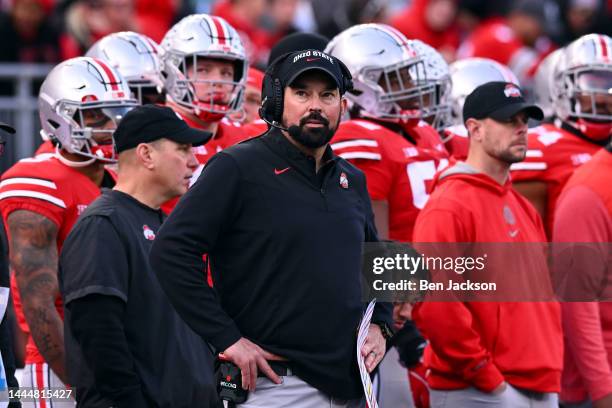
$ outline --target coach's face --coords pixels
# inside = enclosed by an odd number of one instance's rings
[[[328,143],[337,129],[346,107],[346,100],[341,97],[337,84],[329,75],[319,70],[310,70],[297,77],[284,91],[284,100],[282,124],[286,127],[297,125],[301,131],[299,135],[293,136],[296,141],[304,146],[311,148],[322,147]]]
[[[164,187],[166,195],[170,197],[180,196],[186,193],[189,187],[191,178],[198,166],[198,162],[194,155],[191,144],[178,143],[164,138],[149,144],[152,148],[152,155],[154,163],[155,177],[157,184]]]
[[[488,155],[509,164],[524,161],[527,150],[527,132],[528,128],[527,124],[528,118],[526,112],[519,112],[505,121],[500,121],[489,118],[480,120],[468,119],[472,123],[466,125],[473,127],[470,132],[471,137],[479,141],[482,148]]]

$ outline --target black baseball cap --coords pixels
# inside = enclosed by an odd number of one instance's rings
[[[345,80],[343,71],[340,65],[340,61],[334,57],[321,51],[312,49],[294,52],[282,60],[281,64],[276,71],[276,76],[280,79],[282,87],[290,86],[297,77],[303,73],[310,70],[320,70],[328,74],[334,81],[340,90],[340,94],[344,94],[347,90],[345,85],[347,81]]]
[[[269,55],[268,64],[270,64],[280,56],[288,53],[306,49],[313,49],[323,51],[329,42],[329,38],[317,33],[299,32],[295,32],[284,37],[275,44],[272,48]]]
[[[517,85],[509,82],[499,82],[495,81],[486,83],[477,87],[473,92],[466,97],[463,108],[463,116],[464,122],[471,118],[478,119],[491,118],[498,121],[506,121],[519,112],[524,111],[530,119],[542,120],[544,116],[543,112],[537,105],[526,103],[521,90]]]
[[[118,153],[130,149],[134,148],[141,143],[149,143],[164,138],[180,143],[189,144],[196,146],[203,145],[211,139],[212,133],[192,128],[176,113],[168,107],[156,105],[143,105],[135,108],[130,111],[123,117],[114,133],[115,144]]]
[[[11,126],[3,122],[0,122],[0,130],[2,130],[6,132],[11,134],[15,134],[16,133],[15,129]]]

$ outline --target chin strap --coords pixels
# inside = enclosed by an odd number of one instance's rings
[[[88,166],[94,163],[97,159],[95,158],[90,158],[89,160],[83,161],[75,161],[68,159],[62,155],[61,150],[57,145],[55,155],[62,163],[70,167],[76,168],[80,168]]]

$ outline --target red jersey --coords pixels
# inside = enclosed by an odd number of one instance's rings
[[[425,364],[431,370],[428,379],[431,388],[446,390],[474,387],[485,392],[490,392],[505,381],[515,386],[539,392],[559,392],[563,347],[559,304],[552,302],[421,302],[412,310],[415,322],[429,342],[424,355]],[[523,197],[512,189],[510,181],[503,185],[462,162],[442,172],[434,184],[432,194],[425,208],[420,212],[414,228],[414,242],[457,243],[500,243],[545,242],[545,236],[541,220],[533,206]],[[546,258],[543,251],[538,253],[533,251],[513,259],[512,274],[517,277],[527,277],[544,276],[548,279]]]
[[[451,156],[458,161],[465,161],[468,155],[469,149],[469,139],[467,130],[464,125],[454,125],[446,128],[442,131],[445,147]]]
[[[65,165],[56,158],[34,158],[21,160],[3,174],[0,185],[0,207],[5,225],[9,226],[7,220],[12,212],[18,210],[26,210],[45,216],[58,226],[57,249],[59,253],[67,236],[80,214],[86,209],[88,205],[100,195],[100,188],[87,177],[75,169]],[[11,275],[11,287],[15,309],[19,325],[24,332],[28,334],[26,350],[26,363],[44,363],[44,360],[36,348],[24,316],[19,294],[14,275]],[[59,296],[54,303],[58,312],[63,319],[63,302]]]
[[[243,125],[244,132],[248,138],[254,137],[260,135],[268,131],[269,126],[263,119],[258,119],[250,123]]]
[[[337,155],[351,162],[365,173],[369,193],[372,200],[386,200],[389,206],[389,235],[390,239],[406,242],[412,241],[412,229],[418,213],[424,206],[429,196],[428,188],[437,171],[447,166],[449,162],[442,151],[420,148],[397,133],[393,132],[382,126],[368,120],[352,120],[341,123],[331,142],[331,147]]]
[[[247,138],[241,125],[225,118],[220,121],[215,134],[205,145],[194,147],[194,153],[199,163],[204,164],[216,153],[239,142],[244,140]],[[188,125],[195,128],[201,128],[197,123],[184,118]]]
[[[557,200],[566,182],[577,168],[588,161],[601,147],[552,124],[545,124],[528,130],[528,149],[526,158],[523,162],[515,163],[511,166],[513,182],[522,182],[537,181],[547,183],[547,202],[545,226],[549,238],[552,231],[554,212]]]
[[[46,140],[38,147],[34,154],[35,157],[41,157],[41,155],[48,155],[45,157],[50,157],[55,154],[56,150],[56,148],[51,141],[47,140]]]
[[[433,157],[449,159],[449,155],[443,143],[439,133],[430,125],[421,119],[415,126],[405,127],[404,131],[408,133],[416,142],[416,146],[423,150],[427,150]]]

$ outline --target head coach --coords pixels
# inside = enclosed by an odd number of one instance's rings
[[[213,359],[209,348],[179,317],[166,298],[149,264],[149,251],[165,215],[159,208],[163,202],[187,192],[190,177],[198,165],[191,148],[210,140],[210,133],[192,129],[169,108],[147,105],[133,109],[123,118],[114,135],[118,156],[118,179],[114,190],[107,190],[84,211],[65,242],[59,261],[60,287],[65,304],[65,341],[69,382],[75,388],[78,406],[95,407],[190,407],[216,403],[216,394],[213,379]]]
[[[364,174],[334,154],[328,144],[337,128],[347,104],[342,94],[351,86],[350,74],[340,61],[320,51],[305,50],[280,56],[268,69],[264,78],[260,116],[270,124],[268,132],[218,153],[205,167],[199,179],[183,198],[160,231],[151,252],[151,262],[165,291],[178,312],[195,332],[241,369],[242,387],[250,391],[244,407],[327,407],[332,400],[342,406],[357,404],[362,395],[356,360],[356,329],[364,307],[360,297],[360,267],[363,242],[377,240]],[[385,334],[390,324],[390,308],[382,304],[376,308],[368,340],[361,351],[366,357],[366,365],[371,371],[385,354]],[[214,286],[210,289],[203,277],[202,253],[208,254]]]

